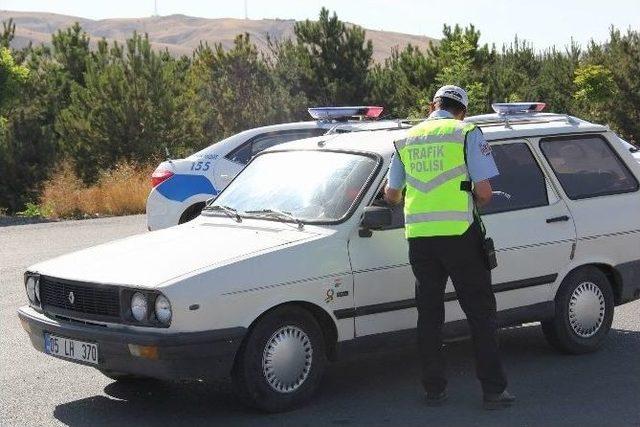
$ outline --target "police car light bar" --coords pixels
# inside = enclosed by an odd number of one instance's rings
[[[501,115],[518,114],[522,114],[538,112],[542,111],[546,107],[546,103],[538,102],[518,102],[514,103],[493,103],[492,108],[495,112]]]
[[[316,120],[344,120],[353,117],[362,117],[372,119],[378,118],[383,111],[383,107],[377,106],[347,106],[343,107],[320,107],[308,108],[308,111],[312,118]]]

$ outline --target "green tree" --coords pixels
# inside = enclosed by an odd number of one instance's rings
[[[0,47],[9,48],[12,40],[14,39],[16,26],[11,17],[8,21],[3,21],[2,23],[3,29],[0,35]]]
[[[335,13],[331,17],[327,8],[322,8],[318,21],[297,22],[294,28],[295,42],[281,44],[278,48],[286,50],[275,54],[279,59],[286,58],[289,66],[294,58],[295,64],[292,69],[298,73],[295,79],[299,84],[295,86],[294,91],[304,90],[308,99],[316,105],[331,105],[360,104],[368,96],[370,88],[367,76],[372,59],[373,46],[371,41],[366,39],[364,30],[360,27],[341,22]]]
[[[42,126],[43,119],[40,115],[42,108],[37,104],[30,102],[35,92],[33,75],[26,67],[15,63],[8,48],[0,46],[0,208],[13,212],[21,209],[25,203],[37,197],[38,191],[38,184],[47,174],[47,159],[54,157],[52,138],[46,126]]]
[[[438,45],[431,44],[431,53],[435,59],[438,72],[435,80],[438,86],[452,84],[463,87],[469,95],[469,103],[468,110],[470,114],[477,114],[485,112],[488,108],[488,98],[489,90],[486,76],[484,72],[487,66],[494,60],[495,52],[489,49],[487,45],[479,46],[480,32],[472,25],[463,29],[457,24],[453,29],[445,24],[443,31],[444,37]]]
[[[198,100],[197,109],[197,116],[202,118],[205,140],[210,143],[220,138],[254,127],[288,121],[295,115],[292,105],[298,105],[289,98],[288,91],[279,84],[273,71],[251,42],[248,34],[236,36],[233,48],[226,50],[219,43],[212,48],[206,44],[200,46],[196,53],[190,75],[190,84]]]
[[[390,57],[385,60],[384,64],[376,64],[372,69],[369,75],[371,86],[371,94],[367,100],[372,104],[381,105],[385,107],[386,114],[401,118],[412,116],[424,116],[425,112],[420,110],[420,100],[431,100],[433,93],[437,68],[432,56],[426,55],[415,46],[409,45],[401,51],[394,49]]]
[[[576,86],[575,98],[583,110],[588,112],[595,119],[603,119],[608,111],[613,107],[617,94],[617,89],[612,72],[602,65],[598,65],[586,64],[575,70],[575,77],[574,82]]]
[[[16,64],[10,50],[5,47],[0,47],[0,119],[2,116],[2,112],[9,108],[12,103],[18,96],[21,89],[28,79],[29,71],[26,67]]]
[[[183,114],[182,93],[183,76],[176,72],[179,68],[179,63],[168,55],[158,54],[152,50],[147,36],[135,34],[123,46],[115,42],[109,50],[105,41],[101,41],[94,59],[87,63],[87,69],[84,75],[84,85],[73,85],[70,104],[57,117],[55,128],[59,132],[63,148],[76,162],[78,172],[86,182],[94,182],[99,171],[110,167],[121,159],[140,161],[160,156],[166,146],[173,152],[180,152],[180,148],[189,145],[190,134],[182,132],[187,116]]]
[[[591,65],[604,67],[607,71],[597,68],[581,68],[580,82],[584,82],[585,87],[578,88],[578,92],[591,84],[600,99],[599,105],[582,106],[582,111],[587,118],[597,112],[593,118],[609,125],[624,138],[637,144],[640,143],[640,78],[640,32],[629,30],[624,34],[612,27],[609,41],[599,44],[592,42],[582,59],[582,66]],[[607,93],[614,88],[615,95],[609,93],[612,98],[606,99]],[[595,94],[589,88],[584,94]],[[588,77],[595,70],[595,76]],[[585,71],[592,71],[585,76]]]

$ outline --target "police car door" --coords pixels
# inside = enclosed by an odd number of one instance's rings
[[[499,311],[524,306],[543,309],[544,303],[553,299],[552,286],[559,274],[569,263],[575,249],[576,235],[573,219],[565,203],[559,196],[541,167],[541,162],[527,139],[491,143],[493,153],[500,175],[490,180],[494,193],[491,203],[480,210],[489,237],[493,238],[499,266],[493,271],[493,285]]]

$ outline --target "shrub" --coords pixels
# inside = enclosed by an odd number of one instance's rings
[[[101,172],[96,185],[85,186],[76,173],[73,164],[66,162],[61,164],[56,173],[44,184],[40,204],[40,211],[54,218],[74,218],[91,216],[136,214],[145,212],[146,198],[150,190],[149,177],[153,168],[152,166],[140,166],[134,163],[126,162],[119,163],[112,169]]]

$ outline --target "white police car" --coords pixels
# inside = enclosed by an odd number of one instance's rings
[[[309,112],[316,121],[289,123],[255,128],[241,132],[208,147],[184,159],[167,160],[161,163],[151,176],[152,188],[147,200],[146,210],[148,230],[155,230],[187,222],[199,215],[207,200],[216,195],[240,172],[253,156],[269,147],[290,141],[323,135],[329,132],[341,133],[355,131],[383,129],[398,127],[398,122],[391,120],[366,120],[378,118],[383,107],[332,107],[310,108]],[[354,117],[359,117],[365,120],[348,120]]]
[[[286,410],[302,403],[314,393],[328,363],[344,351],[414,342],[416,319],[414,278],[408,260],[401,207],[378,206],[393,151],[393,141],[405,136],[402,129],[327,135],[280,145],[259,153],[224,191],[193,222],[101,245],[34,265],[24,275],[29,304],[17,313],[35,348],[53,356],[94,367],[115,380],[137,376],[173,379],[203,379],[232,376],[238,394],[251,404],[268,411]],[[499,266],[492,273],[500,326],[539,321],[550,344],[567,353],[593,352],[605,342],[616,306],[640,298],[640,166],[609,128],[563,115],[521,111],[522,106],[497,105],[499,113],[468,118],[482,128],[501,174],[491,180],[496,196],[482,211],[484,223],[495,243]],[[450,282],[446,291],[446,327],[451,334],[463,334],[466,323]]]

